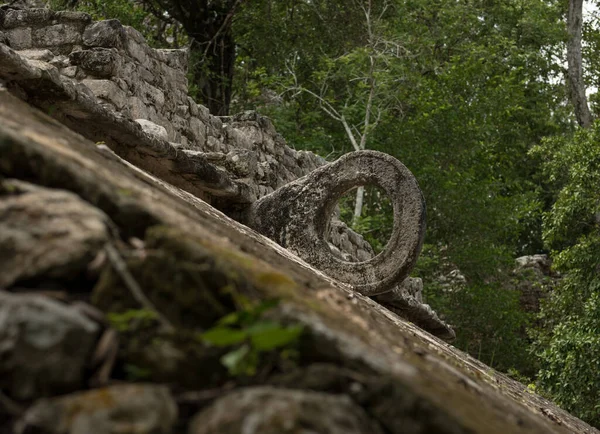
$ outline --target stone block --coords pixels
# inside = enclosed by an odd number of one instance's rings
[[[5,34],[6,39],[10,47],[15,50],[23,50],[32,48],[33,45],[32,40],[32,29],[27,27],[23,28],[19,28],[8,30]]]
[[[146,45],[135,41],[135,40],[126,37],[125,43],[125,47],[128,54],[134,59],[141,64],[144,65],[148,63],[148,56],[147,52],[150,48]]]
[[[86,72],[98,77],[103,77],[107,78],[117,74],[120,67],[121,59],[117,51],[113,48],[108,48],[96,47],[91,49],[72,52],[69,56],[71,64],[79,66]]]
[[[155,81],[155,77],[153,73],[147,68],[143,66],[137,66],[136,73],[138,77],[137,78],[145,82],[150,83],[154,83]]]
[[[136,119],[135,121],[142,127],[143,131],[157,138],[168,141],[169,137],[168,133],[165,127],[162,126],[148,120],[144,119]]]
[[[91,47],[100,47],[111,48],[109,47],[121,48],[125,39],[125,32],[124,28],[118,20],[112,19],[113,20],[108,20],[96,22],[88,26],[85,30],[82,37],[84,45]]]
[[[287,433],[370,434],[381,434],[382,430],[365,411],[346,395],[335,395],[318,392],[267,387],[252,387],[233,392],[216,400],[193,418],[187,434],[207,434],[260,433],[264,434]]]
[[[66,56],[61,54],[56,56],[52,59],[51,59],[49,63],[57,68],[62,68],[66,67],[70,65],[69,58]]]
[[[177,404],[166,386],[147,384],[120,384],[104,388],[81,392],[55,398],[37,401],[26,413],[20,423],[19,432],[42,432],[48,434],[106,434],[110,433],[171,434],[177,417]]]
[[[19,28],[32,25],[38,25],[50,22],[54,14],[52,10],[48,9],[11,9],[7,10],[1,23],[0,26],[6,29]]]
[[[67,77],[71,78],[75,78],[77,77],[78,69],[76,66],[69,66],[71,67],[67,67],[63,68],[60,70],[61,74]]]
[[[255,152],[244,149],[233,149],[227,154],[226,161],[227,168],[232,172],[239,177],[246,177],[253,178],[257,169],[257,157]]]
[[[161,49],[156,51],[161,53],[166,56],[166,61],[167,65],[178,70],[183,72],[184,74],[187,72],[188,62],[188,50],[184,49]]]
[[[2,344],[0,351],[0,388],[11,397],[18,400],[24,400],[73,391],[84,385],[84,376],[86,364],[90,357],[99,333],[99,326],[76,310],[44,296],[14,294],[0,290],[0,340]]]
[[[84,271],[87,264],[108,239],[107,219],[105,215],[74,194],[59,190],[48,189],[17,181],[5,181],[2,187],[11,189],[15,194],[0,196],[0,238],[0,246],[10,246],[9,250],[0,251],[0,288],[9,288],[20,281],[31,280],[43,275],[59,280],[73,278]]]
[[[203,147],[206,142],[206,127],[198,118],[192,117],[189,122],[191,133],[192,131],[194,141],[197,146]]]
[[[86,25],[92,22],[92,17],[88,14],[83,12],[71,11],[57,11],[54,15],[54,19],[60,23],[67,24],[71,24],[78,27],[82,32]]]
[[[155,105],[159,111],[165,103],[165,96],[163,91],[145,82],[141,82],[139,85],[139,95],[145,103],[149,103]]]
[[[188,97],[187,100],[189,108],[189,113],[190,111],[191,116],[198,116],[199,113],[198,106],[195,102],[191,97]]]
[[[171,122],[170,122],[175,130],[180,131],[186,129],[187,129],[188,123],[185,119],[177,115],[172,115],[171,118]]]
[[[185,105],[178,105],[175,110],[175,112],[178,116],[185,117],[189,117],[189,107],[186,103]]]
[[[125,106],[127,102],[126,94],[114,83],[112,81],[104,79],[97,80],[93,79],[86,79],[82,81],[94,94],[97,98],[101,98],[114,104],[119,110]]]
[[[32,35],[33,42],[36,47],[54,47],[64,45],[78,44],[82,42],[82,37],[80,31],[74,26],[63,24],[56,24],[53,25],[33,30]]]
[[[131,113],[131,117],[134,119],[148,119],[148,111],[146,106],[139,97],[134,96],[134,97],[129,98],[128,103],[129,108]]]
[[[30,59],[43,61],[48,62],[54,58],[54,54],[50,50],[46,49],[31,49],[27,50],[23,50],[19,52],[20,55],[26,57]]]

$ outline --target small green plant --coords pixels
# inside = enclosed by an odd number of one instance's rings
[[[107,318],[112,327],[119,332],[122,333],[129,331],[136,328],[150,326],[158,318],[155,312],[145,309],[131,309],[121,313],[111,312],[107,314]]]
[[[289,356],[294,353],[287,350],[298,340],[303,330],[303,326],[285,326],[276,321],[263,318],[263,314],[277,305],[278,301],[267,301],[258,305],[228,314],[219,320],[215,326],[200,335],[201,340],[210,345],[221,347],[231,347],[230,351],[223,355],[220,360],[232,376],[251,376],[255,374],[262,355],[273,350],[281,350],[281,357]]]

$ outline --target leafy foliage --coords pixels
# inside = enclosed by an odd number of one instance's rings
[[[544,240],[553,251],[555,266],[565,276],[545,304],[540,315],[540,327],[533,332],[536,339],[534,350],[540,360],[539,385],[542,390],[550,394],[559,404],[585,420],[598,426],[600,422],[599,390],[600,380],[598,368],[600,349],[600,225],[598,218],[600,214],[600,145],[600,125],[597,121],[592,128],[579,131],[572,136],[554,137],[533,150],[533,154],[543,161],[545,174],[550,184],[559,187],[555,202],[551,209],[544,217]]]
[[[232,347],[221,359],[221,363],[227,368],[231,375],[236,376],[242,375],[251,376],[255,374],[262,354],[275,350],[283,350],[288,349],[296,343],[303,331],[302,326],[284,326],[276,321],[262,318],[264,313],[276,306],[277,301],[267,301],[247,309],[234,312],[225,316],[219,320],[215,326],[201,334],[201,340],[216,347]],[[288,351],[283,354],[288,356],[292,354]]]

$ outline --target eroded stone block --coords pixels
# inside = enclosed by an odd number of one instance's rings
[[[85,366],[90,356],[99,333],[99,326],[93,321],[84,316],[77,310],[43,296],[15,294],[0,290],[0,388],[15,399],[23,400],[41,396],[49,396],[76,390],[84,385]]]
[[[171,434],[177,415],[177,406],[167,387],[148,384],[123,384],[89,391],[77,393],[58,398],[41,400],[35,403],[25,414],[20,424],[20,431],[25,432],[40,432],[58,434],[109,434],[118,433],[157,434]]]
[[[122,46],[125,38],[125,32],[123,27],[119,21],[116,19],[94,22],[86,28],[83,34],[83,43],[89,47],[104,47],[108,48],[112,47],[119,48]]]
[[[96,80],[94,79],[86,79],[81,82],[88,87],[93,92],[96,97],[106,100],[114,104],[118,110],[126,106],[127,100],[126,95],[116,84],[109,80],[103,79]]]
[[[302,433],[307,432],[337,434],[381,434],[382,432],[377,424],[371,420],[365,411],[345,395],[333,395],[319,392],[272,388],[274,387],[256,387],[236,391],[220,399],[196,416],[191,423],[188,434],[259,434]]]
[[[56,24],[54,25],[34,30],[32,33],[33,42],[36,47],[53,47],[57,46],[81,43],[82,37],[78,29],[72,26],[61,24]]]
[[[32,48],[32,32],[31,28],[25,27],[21,28],[17,28],[10,30],[8,30],[5,34],[6,39],[10,47],[15,50],[23,50]]]
[[[35,279],[40,276],[50,279],[73,278],[83,271],[108,239],[107,218],[102,212],[88,204],[72,193],[60,190],[47,189],[16,180],[7,180],[0,184],[5,193],[0,195],[0,277],[0,288],[8,288],[16,282]]]

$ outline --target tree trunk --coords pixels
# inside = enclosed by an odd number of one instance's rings
[[[356,223],[358,219],[361,216],[364,199],[364,187],[360,185],[357,189],[356,193],[355,206],[353,217],[353,223]]]
[[[191,46],[191,59],[190,70],[192,77],[192,81],[200,90],[202,101],[209,109],[210,113],[217,116],[225,116],[229,114],[235,61],[235,45],[230,28],[226,32],[219,33],[207,50],[206,43],[202,44],[195,39]],[[195,37],[194,33],[189,36]]]
[[[587,102],[585,84],[583,78],[582,53],[581,43],[582,41],[582,12],[583,0],[569,0],[569,7],[567,21],[567,25],[569,36],[567,47],[568,75],[568,79],[570,90],[570,96],[578,123],[585,128],[591,126],[593,119]]]
[[[236,56],[234,39],[231,26],[235,13],[244,0],[142,0],[147,3],[155,5],[155,10],[167,10],[170,16],[180,22],[187,34],[192,40],[190,62],[191,84],[198,87],[203,102],[213,115],[222,116],[228,115],[231,100],[233,76]]]

